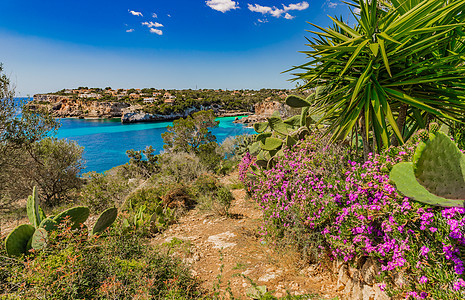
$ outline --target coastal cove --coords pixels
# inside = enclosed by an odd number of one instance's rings
[[[122,124],[120,118],[106,119],[89,119],[63,118],[59,119],[61,126],[58,130],[56,137],[76,141],[80,146],[84,147],[84,152],[83,157],[86,163],[86,167],[83,171],[83,173],[92,171],[103,172],[119,165],[126,164],[129,160],[126,155],[126,151],[131,149],[138,150],[144,149],[148,146],[152,146],[158,154],[163,150],[163,141],[160,135],[166,131],[167,126],[171,126],[172,122],[137,123],[135,124]],[[229,136],[234,136],[254,132],[252,128],[247,128],[240,124],[232,123],[237,117],[221,117],[216,119],[221,122],[218,127],[211,130],[216,137],[219,144]]]

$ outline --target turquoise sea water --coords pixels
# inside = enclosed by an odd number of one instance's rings
[[[129,124],[121,124],[120,119],[102,120],[72,119],[60,119],[61,126],[58,131],[57,138],[64,138],[76,141],[79,145],[84,147],[84,158],[86,162],[86,168],[83,172],[95,171],[102,172],[107,170],[113,167],[127,163],[129,160],[125,153],[128,149],[141,150],[150,145],[155,149],[157,153],[163,150],[163,141],[161,137],[161,133],[165,132],[168,125],[172,125],[172,122],[145,123]],[[225,117],[216,119],[220,121],[219,127],[212,130],[213,134],[217,137],[218,144],[229,136],[233,136],[248,133],[254,133],[253,129],[247,128],[240,124],[233,123],[236,117]]]

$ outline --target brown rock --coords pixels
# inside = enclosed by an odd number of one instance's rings
[[[375,283],[375,268],[372,260],[370,259],[368,259],[363,265],[361,271],[361,275],[365,283],[372,285]]]

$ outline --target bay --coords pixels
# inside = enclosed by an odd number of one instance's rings
[[[166,131],[167,126],[172,126],[172,122],[141,123],[131,124],[122,124],[119,119],[68,119],[59,119],[61,126],[58,130],[56,137],[76,141],[79,145],[84,147],[83,157],[86,162],[86,168],[83,172],[95,171],[98,172],[103,172],[119,165],[126,164],[129,160],[125,152],[130,149],[139,150],[144,149],[148,146],[152,146],[157,154],[163,150],[163,141],[160,135]],[[233,123],[236,117],[222,117],[216,119],[220,122],[218,127],[212,130],[213,134],[217,137],[217,142],[221,143],[229,136],[253,133],[253,129],[244,127],[242,124],[237,124]]]

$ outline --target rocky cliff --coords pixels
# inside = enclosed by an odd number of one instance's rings
[[[34,100],[28,104],[28,107],[33,110],[45,109],[50,112],[53,116],[61,118],[71,117],[84,118],[109,118],[120,117],[129,109],[131,105],[127,103],[115,102],[106,102],[92,101],[81,99],[73,99],[65,96],[51,95],[34,95]]]
[[[264,102],[258,103],[254,105],[254,114],[235,121],[235,123],[252,124],[259,122],[264,122],[269,117],[276,111],[280,114],[282,118],[286,118],[300,113],[300,109],[295,109],[290,107],[282,102],[273,101]]]
[[[39,95],[34,95],[34,100],[27,105],[31,110],[37,110],[44,109],[56,117],[61,118],[73,117],[78,118],[121,118],[122,123],[154,122],[159,121],[169,121],[185,117],[197,111],[213,109],[215,113],[218,117],[247,115],[251,112],[233,111],[223,110],[220,106],[216,105],[198,108],[192,107],[188,108],[181,113],[163,114],[152,114],[144,112],[142,106],[137,104],[132,104],[121,102],[109,102],[81,99],[75,99],[65,96],[43,94]]]
[[[180,118],[184,118],[193,113],[202,110],[208,110],[212,109],[217,117],[223,117],[238,116],[249,115],[249,112],[245,112],[229,111],[223,110],[213,107],[207,106],[209,107],[201,107],[199,108],[191,107],[187,109],[182,113],[174,113],[165,115],[159,114],[152,114],[146,113],[138,109],[131,111],[125,111],[121,118],[121,122],[124,123],[152,122],[161,121],[170,121],[175,120]]]

